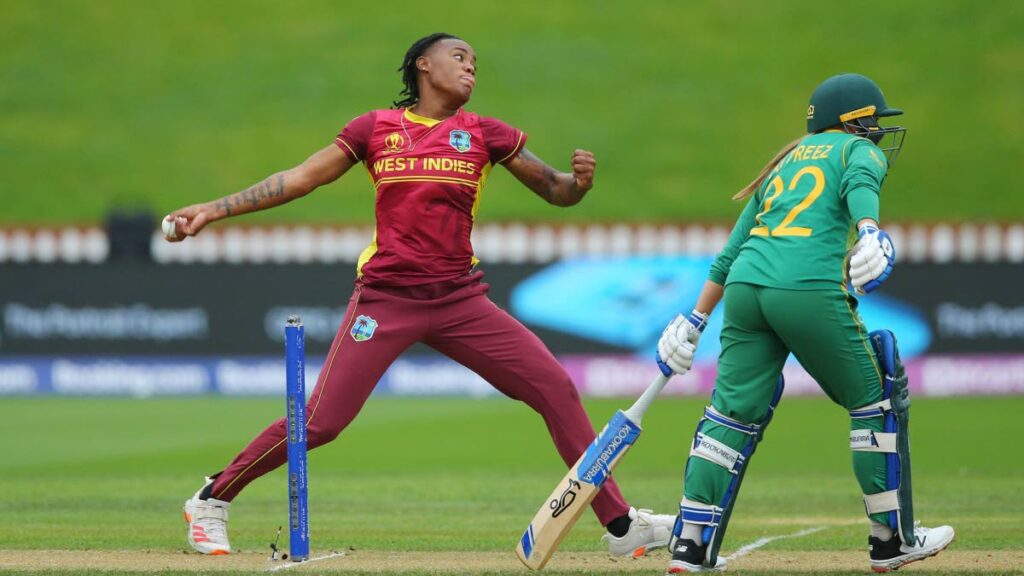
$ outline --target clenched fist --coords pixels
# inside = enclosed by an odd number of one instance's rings
[[[582,190],[586,191],[592,188],[593,184],[594,173],[596,168],[596,161],[592,152],[580,149],[574,151],[572,159],[572,164],[573,174],[577,187]]]

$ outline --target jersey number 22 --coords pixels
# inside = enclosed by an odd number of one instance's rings
[[[806,237],[812,234],[812,228],[791,225],[798,215],[812,205],[823,192],[825,185],[825,177],[823,171],[817,166],[807,166],[798,171],[789,183],[788,190],[793,191],[804,176],[808,175],[814,178],[814,185],[810,193],[797,205],[791,209],[779,225],[772,230],[760,220],[764,215],[771,210],[773,201],[782,194],[786,188],[780,175],[776,175],[769,185],[774,191],[765,201],[764,210],[755,216],[755,220],[759,225],[752,228],[749,234],[757,236],[791,236]]]

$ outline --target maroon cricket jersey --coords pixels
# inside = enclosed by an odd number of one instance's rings
[[[412,286],[449,281],[465,275],[475,263],[470,237],[482,190],[492,167],[513,157],[525,144],[526,134],[498,120],[462,110],[443,121],[418,116],[407,109],[371,111],[352,120],[335,139],[335,144],[355,161],[363,161],[376,191],[376,227],[373,241],[358,259],[357,272],[364,284],[384,286]]]

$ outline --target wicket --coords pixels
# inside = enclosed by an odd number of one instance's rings
[[[286,411],[288,470],[290,557],[294,563],[309,559],[308,509],[307,498],[308,481],[305,403],[306,403],[304,370],[304,332],[300,316],[293,315],[288,317],[285,329],[286,356],[287,406]]]

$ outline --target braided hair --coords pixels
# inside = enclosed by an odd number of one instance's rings
[[[414,42],[406,53],[402,65],[396,70],[402,73],[403,90],[399,93],[400,97],[404,95],[405,97],[393,102],[393,108],[409,107],[418,102],[419,98],[418,76],[419,70],[416,65],[416,61],[436,42],[446,39],[462,39],[450,34],[439,32],[424,37]]]

